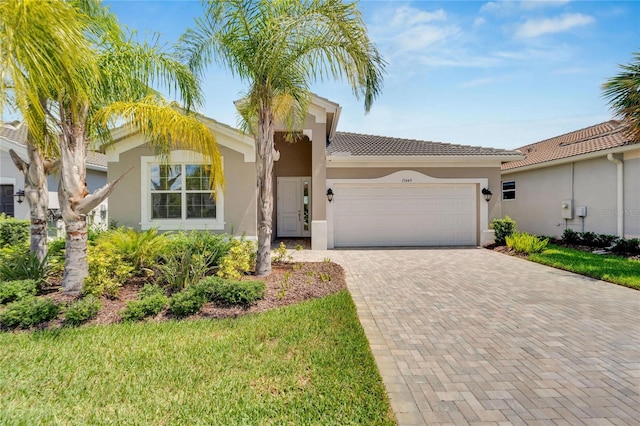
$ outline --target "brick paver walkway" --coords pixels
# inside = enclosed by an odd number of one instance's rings
[[[640,292],[547,267],[482,249],[422,249],[418,250],[364,250],[306,251],[294,254],[297,260],[322,260],[328,257],[345,267],[348,285],[400,425],[427,424],[492,424],[605,425],[640,424]]]

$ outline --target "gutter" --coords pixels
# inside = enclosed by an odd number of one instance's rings
[[[624,238],[624,165],[623,161],[615,157],[613,153],[609,153],[606,158],[609,161],[617,165],[617,233],[619,237]]]

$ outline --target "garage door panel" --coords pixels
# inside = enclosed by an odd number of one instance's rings
[[[449,245],[475,245],[477,236],[475,185],[443,184],[435,185],[407,186],[403,187],[379,185],[373,186],[343,186],[335,188],[340,195],[334,199],[334,239],[336,247],[345,246],[426,246]]]

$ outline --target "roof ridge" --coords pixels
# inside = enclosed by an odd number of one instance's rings
[[[341,134],[347,134],[368,137],[384,138],[390,140],[403,141],[416,142],[438,144],[451,146],[456,147],[463,147],[480,148],[496,150],[506,150],[501,148],[494,148],[474,145],[470,145],[455,143],[439,141],[428,140],[412,138],[404,138],[388,136],[380,135],[376,135],[353,132],[336,131],[336,135]]]

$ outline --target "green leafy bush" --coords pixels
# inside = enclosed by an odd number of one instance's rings
[[[506,242],[506,237],[511,235],[516,229],[516,222],[509,217],[510,216],[506,216],[502,219],[494,219],[491,224],[495,232],[495,243],[498,245],[504,245]]]
[[[571,245],[580,244],[581,242],[581,238],[578,232],[575,231],[571,229],[567,228],[563,233],[562,238],[562,242],[565,244],[573,244]]]
[[[29,296],[35,296],[38,288],[37,282],[33,280],[16,280],[10,281],[0,282],[0,304],[5,304],[19,300]]]
[[[582,244],[589,247],[595,247],[595,243],[597,239],[597,235],[593,232],[581,232],[580,235],[580,239]]]
[[[155,265],[160,257],[166,253],[169,240],[167,236],[163,234],[158,234],[156,227],[143,232],[140,232],[130,228],[121,227],[117,229],[106,231],[100,237],[98,242],[103,249],[108,250],[119,255],[127,262],[133,266],[134,270],[139,271],[145,268],[150,268]]]
[[[125,309],[121,312],[122,318],[126,321],[139,321],[149,316],[154,316],[161,312],[166,307],[169,300],[162,289],[155,285],[147,284],[143,288],[138,295],[138,300],[127,302]]]
[[[170,311],[177,317],[185,317],[197,313],[202,307],[206,301],[202,292],[195,286],[192,286],[180,292],[174,294],[169,302]]]
[[[635,255],[640,254],[640,239],[636,238],[630,239],[619,239],[616,243],[612,248],[613,252],[618,254]]]
[[[516,252],[525,254],[538,253],[545,249],[549,241],[548,239],[540,240],[537,236],[522,232],[513,232],[512,234],[506,237],[506,246],[516,251]]]
[[[74,302],[65,309],[65,325],[77,326],[91,319],[96,317],[101,307],[101,304],[98,298],[92,295],[87,296]]]
[[[223,278],[239,279],[243,275],[250,271],[255,267],[256,255],[256,245],[251,241],[243,239],[238,240],[236,239],[231,240],[231,246],[228,253],[220,259],[219,269],[217,275]]]
[[[39,298],[30,296],[14,302],[7,305],[5,309],[0,312],[0,322],[4,327],[11,328],[28,328],[51,320],[57,317],[60,310],[60,306],[50,299],[46,298]]]
[[[30,221],[26,220],[18,220],[11,217],[7,217],[3,212],[0,216],[0,247],[8,245],[16,245],[28,243],[30,232]]]
[[[25,256],[16,257],[12,263],[3,263],[0,267],[0,276],[5,280],[23,280],[28,279],[35,280],[39,286],[44,282],[51,272],[51,268],[48,261],[48,255],[41,261],[36,254],[27,252]]]
[[[248,280],[243,281],[224,279],[217,277],[206,277],[197,284],[194,288],[198,293],[204,296],[206,300],[228,304],[235,304],[246,305],[254,302],[264,297],[266,287],[264,281]]]
[[[207,266],[212,268],[218,265],[222,257],[227,254],[232,244],[232,237],[227,234],[214,234],[204,231],[192,231],[189,233],[179,232],[170,236],[170,241],[168,249],[170,252],[181,251],[188,249],[195,253],[202,255],[207,261]]]
[[[192,247],[185,247],[183,250],[173,251],[163,259],[162,263],[158,265],[158,269],[161,274],[161,280],[174,290],[179,291],[196,283],[204,277],[212,269],[208,265],[212,262],[206,254],[199,253]]]
[[[104,249],[99,243],[97,246],[89,246],[88,251],[88,256],[89,275],[85,278],[83,292],[85,294],[92,294],[98,297],[104,295],[111,297],[116,297],[119,290],[127,279],[132,275],[133,267],[123,259],[120,255],[109,250]]]
[[[254,302],[259,299],[263,298],[266,287],[264,281],[250,280],[243,281],[225,280],[217,287],[217,298],[220,302],[228,304],[235,304],[246,305]]]
[[[602,248],[606,248],[611,247],[618,241],[619,237],[612,235],[602,234],[598,234],[594,243],[595,247]]]

